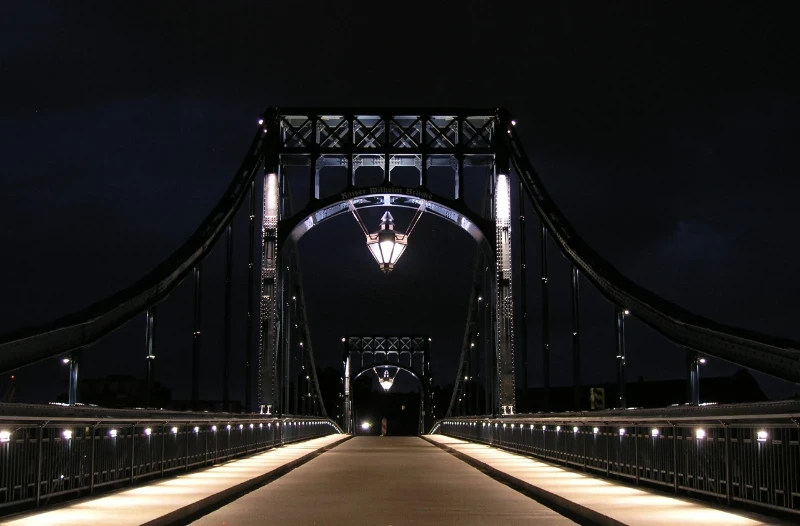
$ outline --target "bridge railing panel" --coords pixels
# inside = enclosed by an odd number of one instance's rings
[[[66,421],[14,421],[12,417],[0,417],[0,514],[20,507],[43,505],[55,499],[91,495],[95,490],[184,472],[287,444],[341,432],[329,419],[300,417],[266,418],[254,416],[233,417],[226,415],[215,419],[211,416],[195,420],[185,417],[180,421],[144,419],[123,419],[116,421],[112,419],[70,419]]]
[[[466,417],[442,420],[433,428],[435,432],[516,452],[597,476],[607,476],[630,484],[643,485],[732,505],[738,504],[800,515],[800,420],[795,411],[785,412],[785,404],[779,414],[737,414],[702,417],[702,408],[681,408],[683,417],[648,416],[638,419],[634,416],[609,419],[584,413],[536,417]]]

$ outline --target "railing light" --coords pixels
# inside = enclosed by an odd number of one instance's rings
[[[2,430],[4,431],[0,431],[0,443],[5,443],[10,441],[10,437],[11,433],[8,431]]]
[[[654,427],[651,431],[651,435],[652,437],[656,437],[659,436],[659,430],[655,428]]]
[[[620,428],[619,430],[619,434],[620,436],[624,436],[626,431],[625,428]]]
[[[561,426],[556,426],[556,430],[558,433],[561,429]]]
[[[573,427],[573,432],[576,433],[579,431],[579,428],[576,426]]]
[[[177,434],[178,432],[178,428],[176,427],[172,427],[171,429],[171,433],[173,434]]]
[[[761,430],[757,432],[757,441],[760,442],[764,442],[768,439],[768,435],[767,431]]]
[[[109,432],[109,436],[112,438],[116,438],[117,436],[117,430],[115,429],[110,429]]]
[[[197,426],[196,425],[193,429],[195,433],[199,433],[199,427]]]
[[[229,432],[231,428],[231,426],[229,423],[226,427],[226,428]]]
[[[71,430],[64,430],[62,434],[63,437],[68,440],[72,439],[73,434]]]
[[[217,430],[217,426],[215,425],[213,425],[211,429],[212,429],[213,432],[216,432]]]
[[[253,429],[254,428],[254,424],[252,423],[249,424],[250,429]]]
[[[706,432],[702,429],[696,429],[695,434],[695,435],[697,439],[702,439],[706,437]]]
[[[243,428],[243,424],[239,424],[239,430],[242,430]]]
[[[144,430],[144,434],[147,436],[150,436],[152,434],[152,430],[151,428],[147,428]]]

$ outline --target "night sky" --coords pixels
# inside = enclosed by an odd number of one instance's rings
[[[800,340],[800,286],[794,278],[798,260],[796,198],[800,191],[798,61],[795,20],[780,2],[372,2],[340,0],[333,2],[35,2],[0,2],[0,333],[45,322],[95,302],[142,277],[186,240],[220,198],[248,148],[259,115],[267,106],[422,106],[507,107],[515,116],[526,148],[553,198],[579,233],[604,257],[634,281],[696,313],[727,324]],[[471,238],[434,217],[424,215],[393,275],[380,274],[352,217],[346,215],[312,230],[299,244],[315,354],[320,364],[338,366],[343,333],[426,333],[433,338],[434,374],[440,385],[453,380],[464,327],[475,248]],[[174,398],[188,399],[191,346],[191,287],[185,282],[159,309],[157,379],[175,389]],[[584,281],[582,309],[585,383],[614,379],[613,309]],[[223,251],[219,247],[206,262],[202,398],[220,398]],[[87,351],[82,375],[144,374],[144,315]],[[628,330],[628,380],[682,377],[685,354],[634,320]],[[570,381],[569,267],[551,244],[550,261],[553,385]],[[243,399],[243,356],[246,265],[246,212],[236,217],[234,397]],[[18,371],[18,400],[51,400],[67,387],[67,369],[55,359]],[[538,219],[529,226],[531,385],[540,384]],[[763,380],[771,396],[793,395],[793,385]],[[729,374],[737,368],[711,359],[702,375]],[[401,228],[411,215],[392,210]],[[377,228],[378,210],[364,219]]]

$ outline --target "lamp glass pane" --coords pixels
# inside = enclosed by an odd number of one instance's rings
[[[406,247],[406,245],[400,243],[396,243],[394,249],[392,256],[391,263],[394,264],[397,262],[404,251]]]
[[[381,255],[382,257],[382,262],[387,263],[391,261],[391,257],[393,249],[395,245],[394,240],[388,240],[386,241],[382,241],[378,244],[380,244]]]
[[[373,244],[368,244],[368,248],[379,264],[382,263],[379,243],[371,243]]]

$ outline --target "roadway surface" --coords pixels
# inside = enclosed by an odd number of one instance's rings
[[[366,525],[435,524],[482,525],[510,523],[575,524],[563,516],[484,474],[439,448],[417,437],[356,437],[339,445],[274,481],[201,518],[192,524],[203,526],[282,524],[362,524]]]

